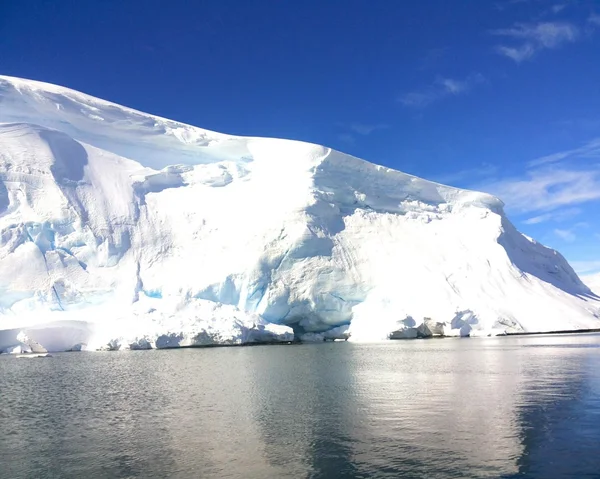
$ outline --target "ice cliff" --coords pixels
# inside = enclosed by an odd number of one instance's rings
[[[506,331],[543,331],[600,327],[600,299],[585,286],[560,254],[520,234],[505,216],[501,200],[487,194],[451,188],[360,160],[322,146],[287,140],[228,136],[146,114],[58,86],[9,77],[0,78],[0,350],[26,345],[22,338],[31,338],[47,349],[173,347],[180,345],[288,341],[294,337],[309,340],[335,339],[374,340],[442,333],[448,335],[472,335]]]

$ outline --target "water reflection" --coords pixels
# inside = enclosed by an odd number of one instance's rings
[[[308,346],[296,359],[294,378],[304,387],[299,394],[296,387],[290,388],[295,394],[261,402],[260,419],[263,435],[274,464],[289,456],[289,450],[279,436],[294,436],[292,443],[304,450],[311,444],[312,463],[307,475],[314,477],[398,477],[398,473],[415,477],[464,477],[467,470],[470,477],[527,476],[534,472],[536,477],[560,477],[561,469],[525,467],[524,458],[532,455],[525,431],[533,428],[538,434],[548,428],[548,419],[539,413],[540,408],[547,415],[556,414],[563,406],[561,400],[575,401],[580,409],[584,403],[597,415],[600,407],[598,396],[594,393],[584,400],[579,393],[583,384],[593,383],[597,374],[598,358],[590,359],[588,346],[600,343],[598,337],[568,337],[563,342],[567,351],[556,349],[556,337],[540,338],[500,338],[466,342],[462,340],[438,342],[431,341],[368,345],[330,345]],[[275,390],[285,392],[287,383],[266,362],[254,370],[257,394]],[[600,466],[599,460],[586,453],[586,458],[563,462],[563,471],[595,474]],[[556,446],[567,454],[574,435],[580,435],[581,430],[568,427]],[[588,426],[593,436],[579,438],[592,450],[600,438],[600,421]],[[553,460],[543,455],[545,446],[542,440],[542,455],[533,459],[534,464],[552,464]],[[537,419],[534,426],[523,415],[523,410]],[[337,347],[344,347],[344,354],[329,353]],[[294,429],[296,423],[305,426],[301,431]],[[543,346],[534,351],[530,346]]]
[[[268,461],[269,452],[257,426],[255,414],[261,406],[254,392],[252,381],[253,357],[251,348],[230,348],[226,349],[190,350],[159,352],[164,367],[157,371],[157,381],[170,389],[170,405],[163,418],[169,434],[169,445],[173,449],[177,469],[171,473],[183,477],[280,477],[285,470],[282,466],[286,463],[275,464]]]
[[[1,477],[521,477],[596,477],[600,468],[597,449],[600,434],[600,335],[408,341],[366,345],[331,343],[317,345],[57,355],[49,360],[29,361],[0,357]]]
[[[522,353],[528,359],[521,373],[527,386],[523,391],[517,408],[520,426],[520,435],[524,450],[519,460],[519,477],[600,477],[600,461],[598,454],[600,437],[600,342],[597,335],[587,335],[580,338],[579,342],[574,343],[571,336],[561,335],[538,338],[528,341],[519,341]]]
[[[0,422],[3,436],[0,440],[1,477],[84,477],[94,470],[94,477],[142,477],[148,469],[165,477],[174,465],[169,448],[156,449],[156,434],[154,418],[159,417],[167,402],[162,390],[151,385],[145,386],[152,375],[138,354],[78,354],[70,353],[50,359],[38,360],[22,360],[4,357],[0,364]]]
[[[286,473],[294,477],[310,476],[315,477],[356,477],[356,469],[352,459],[352,430],[361,418],[355,402],[356,386],[347,354],[340,354],[336,344],[329,343],[321,345],[309,345],[295,348],[292,362],[287,349],[282,348],[272,353],[265,349],[257,354],[252,372],[254,393],[258,400],[256,418],[260,426],[262,438],[265,443],[270,463],[274,465],[286,465]]]
[[[513,410],[513,398],[519,386],[519,361],[490,346],[466,348],[464,339],[442,344],[438,341],[417,342],[406,346],[403,350],[390,349],[388,345],[382,345],[378,357],[372,357],[367,349],[359,347],[356,355],[358,380],[361,385],[360,401],[367,419],[355,439],[355,460],[365,474],[383,473],[392,478],[400,470],[418,477],[433,477],[436,471],[442,471],[444,476],[462,477],[467,470],[471,476],[482,477],[487,475],[496,476],[501,472],[517,472],[516,461],[522,449],[518,440],[518,427]],[[374,374],[377,370],[385,371],[382,375]]]

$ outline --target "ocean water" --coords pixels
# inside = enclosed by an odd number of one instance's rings
[[[492,477],[580,478],[600,476],[600,334],[581,334],[573,335],[395,341],[379,344],[330,343],[280,346],[55,354],[52,358],[26,359],[0,355],[0,478],[168,478],[212,477],[225,478],[340,477],[439,478]]]

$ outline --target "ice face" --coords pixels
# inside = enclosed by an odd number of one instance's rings
[[[139,348],[286,341],[294,337],[306,340],[378,340],[439,334],[461,336],[507,331],[540,331],[599,327],[600,301],[580,280],[561,255],[521,235],[504,215],[502,201],[488,194],[452,188],[372,164],[320,146],[295,141],[227,136],[145,114],[57,86],[0,76],[0,150],[0,329],[35,336],[46,349]],[[20,345],[11,341],[0,341],[6,348]]]

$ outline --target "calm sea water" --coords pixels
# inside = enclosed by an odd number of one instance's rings
[[[600,334],[496,338],[399,341],[382,344],[323,343],[310,345],[58,354],[46,359],[20,359],[0,355],[0,478],[203,477],[237,478],[324,477],[511,477],[568,478],[600,477]]]

